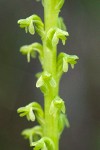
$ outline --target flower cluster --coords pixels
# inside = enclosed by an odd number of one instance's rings
[[[50,5],[52,4],[52,8],[51,6],[48,5],[48,7],[50,7],[49,11],[53,9],[53,13],[51,13],[57,17],[56,20],[57,21],[55,27],[54,25],[49,28],[46,30],[45,20],[44,19],[44,24],[41,18],[37,15],[35,14],[25,19],[19,19],[18,23],[20,27],[25,29],[26,33],[31,33],[29,34],[34,35],[36,31],[41,38],[42,44],[36,42],[29,45],[25,45],[20,48],[20,51],[22,54],[27,56],[27,60],[29,63],[31,58],[35,58],[37,53],[42,67],[42,72],[41,72],[37,74],[37,78],[36,87],[40,89],[44,95],[45,100],[44,109],[37,102],[33,102],[25,106],[18,109],[17,112],[19,113],[20,117],[26,117],[28,121],[33,121],[37,120],[37,121],[39,125],[36,125],[36,126],[29,129],[25,129],[22,133],[23,136],[27,139],[29,139],[30,145],[30,146],[34,148],[34,150],[55,150],[61,134],[65,126],[70,127],[69,122],[67,118],[65,105],[64,101],[59,95],[59,85],[60,79],[62,75],[64,72],[68,72],[70,64],[72,69],[73,69],[79,58],[75,55],[70,55],[62,52],[58,54],[56,51],[59,40],[61,40],[63,45],[65,45],[67,38],[70,34],[68,33],[62,17],[59,17],[59,13],[64,3],[64,0],[47,0],[41,0],[44,8],[47,7],[47,3],[47,1],[49,1]],[[53,129],[54,128],[55,135],[53,138],[51,133]],[[48,25],[50,25],[50,20],[48,19]],[[51,15],[49,13],[48,17]],[[45,131],[46,127],[48,129]],[[50,130],[49,132],[49,128],[50,126]],[[53,68],[55,69],[50,69]]]

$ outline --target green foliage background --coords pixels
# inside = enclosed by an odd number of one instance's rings
[[[70,35],[67,42],[66,47],[62,47],[62,45],[59,45],[59,51],[62,49],[70,54],[77,54],[80,58],[77,65],[74,70],[70,70],[68,74],[63,76],[61,83],[60,90],[60,94],[66,101],[67,111],[71,126],[70,129],[66,129],[62,136],[61,143],[62,150],[80,150],[99,150],[100,148],[100,95],[100,49],[99,35],[100,25],[100,2],[97,0],[66,0],[66,1],[61,13],[67,25],[68,31]],[[16,113],[16,109],[20,106],[25,105],[33,100],[40,102],[43,106],[43,98],[41,92],[35,88],[36,77],[35,79],[34,74],[40,70],[40,65],[37,60],[32,60],[30,64],[27,65],[26,58],[19,53],[19,49],[21,45],[28,44],[35,41],[39,41],[38,35],[34,37],[28,34],[27,35],[20,29],[16,23],[18,19],[27,17],[33,13],[40,15],[43,19],[43,11],[40,3],[37,3],[33,0],[0,0],[0,150],[29,150],[28,142],[23,140],[23,137],[20,136],[20,133],[23,128],[31,127],[32,124],[27,123],[26,119],[20,119]]]

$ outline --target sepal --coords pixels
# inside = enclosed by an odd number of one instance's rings
[[[44,25],[40,17],[39,16],[34,14],[34,15],[31,16],[26,18],[27,19],[22,19],[18,20],[18,24],[19,24],[21,28],[25,28],[26,34],[28,32],[33,35],[34,35],[35,31],[36,30],[40,36],[43,36],[44,34]]]
[[[35,76],[37,79],[41,77],[39,76],[41,76],[43,72],[39,72],[35,74]]]
[[[54,117],[56,117],[57,113],[58,115],[62,112],[63,113],[65,113],[65,106],[64,102],[61,98],[57,96],[56,98],[55,96],[55,98],[51,103],[49,112],[51,116],[52,115]]]
[[[35,42],[35,43],[29,45],[25,45],[20,48],[20,52],[24,55],[27,55],[27,61],[30,62],[30,57],[35,58],[36,56],[36,52],[40,53],[39,54],[39,59],[42,65],[43,61],[43,46],[39,43]]]
[[[29,104],[24,107],[20,107],[17,111],[18,112],[20,117],[22,117],[26,116],[27,120],[30,121],[35,121],[35,115],[37,119],[40,124],[43,124],[44,122],[44,114],[42,109],[40,105],[36,102],[33,102]]]
[[[47,150],[52,149],[50,150],[55,150],[54,142],[49,138],[47,137],[42,137],[41,139],[35,142],[32,142],[31,146],[34,147],[34,150]]]

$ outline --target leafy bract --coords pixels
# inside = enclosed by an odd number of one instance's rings
[[[44,120],[44,114],[42,109],[40,105],[40,104],[37,103],[37,102],[33,102],[29,104],[24,107],[20,107],[17,111],[19,113],[20,117],[26,116],[28,121],[35,121],[35,115],[37,119],[40,124],[43,124]]]
[[[63,5],[65,0],[57,0],[57,3],[55,9],[59,12]]]
[[[43,6],[44,6],[44,0],[36,0],[37,2],[41,1]]]
[[[39,16],[34,14],[34,15],[31,16],[26,18],[27,19],[22,19],[18,20],[18,24],[19,24],[21,28],[25,28],[26,34],[28,32],[33,35],[35,33],[35,29],[41,37],[42,36],[44,35],[44,25],[40,17]]]
[[[57,21],[58,28],[62,30],[67,31],[67,30],[66,26],[62,17],[58,17],[58,23]]]
[[[32,142],[31,146],[34,146],[34,150],[47,150],[52,149],[50,150],[55,150],[54,143],[50,138],[46,137],[42,137],[41,139],[35,142]]]
[[[64,113],[65,113],[65,105],[63,100],[58,96],[55,97],[55,98],[51,103],[49,112],[51,116],[52,115],[54,117],[55,117],[61,113],[61,112]]]
[[[35,126],[35,127],[23,130],[22,133],[22,135],[26,138],[24,139],[29,139],[30,145],[32,144],[33,140],[36,135],[42,137],[43,135],[42,127],[40,126]]]
[[[58,28],[50,28],[47,33],[47,35],[46,42],[48,47],[51,48],[53,45],[53,47],[57,45],[59,43],[59,39],[61,39],[64,46],[65,44],[65,42],[67,38],[65,37],[70,35],[68,33],[68,32],[60,29]]]
[[[69,128],[70,126],[69,122],[65,114],[61,113],[60,112],[58,123],[59,135],[60,137],[60,135],[64,129],[65,126]]]
[[[69,55],[65,53],[60,53],[58,56],[57,64],[57,68],[58,76],[61,76],[62,74],[62,72],[67,72],[68,70],[68,64],[70,64],[73,70],[75,63],[76,65],[78,58],[79,60],[79,57],[75,55]]]
[[[35,42],[35,43],[29,45],[25,45],[20,48],[20,52],[24,55],[27,55],[27,61],[30,62],[30,57],[35,58],[36,56],[36,52],[40,53],[39,54],[39,58],[42,65],[43,61],[43,46],[39,43]]]
[[[40,75],[40,76],[37,81],[36,86],[38,89],[40,87],[42,91],[42,92],[46,94],[47,91],[49,86],[54,87],[56,87],[56,82],[54,78],[53,78],[51,74],[46,71],[44,72]]]
[[[44,6],[44,0],[35,0],[38,2],[40,2],[41,1],[43,6]]]

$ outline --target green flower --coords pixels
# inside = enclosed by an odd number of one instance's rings
[[[19,24],[21,28],[25,28],[26,34],[29,30],[29,33],[33,35],[35,32],[34,26],[33,23],[33,18],[32,20],[33,16],[31,16],[25,19],[21,19],[18,21],[18,25]]]
[[[39,126],[36,126],[32,128],[26,129],[22,131],[22,135],[23,135],[25,139],[29,139],[30,145],[31,145],[35,138],[36,137],[37,137],[39,141],[39,138],[43,136],[43,132],[42,127],[38,125]]]
[[[35,31],[36,30],[40,36],[43,36],[44,32],[44,25],[40,17],[34,14],[34,15],[31,16],[26,18],[27,19],[22,19],[18,20],[18,24],[19,24],[21,28],[25,28],[26,34],[28,32],[33,35],[34,35]]]
[[[35,121],[35,115],[37,119],[40,124],[43,124],[44,122],[44,114],[42,109],[40,105],[36,102],[33,102],[29,104],[24,107],[19,108],[17,111],[20,115],[20,117],[22,117],[26,116],[27,120],[30,121]]]
[[[22,117],[26,116],[28,121],[31,121],[29,120],[34,121],[35,121],[35,115],[33,111],[34,108],[32,107],[32,103],[24,107],[19,108],[17,111],[19,114],[20,112],[20,117]]]

